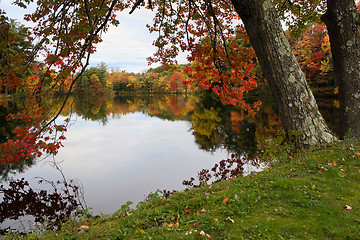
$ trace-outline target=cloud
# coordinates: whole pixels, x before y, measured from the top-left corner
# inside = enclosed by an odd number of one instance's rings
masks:
[[[25,25],[27,26],[31,26],[35,25],[24,20],[24,15],[27,14],[32,13],[35,9],[35,4],[33,3],[30,4],[27,9],[20,8],[20,7],[14,4],[12,0],[0,0],[0,9],[6,12],[7,16],[11,19],[14,19],[20,23]]]
[[[112,26],[108,29],[110,30],[103,35],[103,41],[97,48],[97,52],[92,56],[90,61],[92,66],[99,64],[101,62],[105,62],[111,69],[116,67],[129,72],[142,72],[151,67],[156,67],[160,64],[153,64],[149,67],[146,58],[151,57],[156,52],[156,48],[152,44],[158,35],[157,33],[150,33],[145,24],[151,25],[156,12],[146,9],[136,9],[133,14],[128,14],[128,11],[122,12],[117,16],[120,23],[119,27]],[[179,63],[186,63],[186,54],[179,54],[178,59]]]
[[[110,26],[107,32],[102,35],[103,41],[97,47],[97,51],[90,57],[90,66],[95,66],[102,62],[103,62],[110,68],[119,68],[128,72],[142,72],[151,67],[156,67],[160,64],[154,64],[149,67],[146,58],[151,56],[156,52],[156,48],[152,44],[157,37],[157,33],[149,33],[149,31],[146,27],[146,24],[151,25],[156,12],[143,8],[141,9],[136,9],[131,15],[128,10],[118,13],[119,26]],[[0,8],[6,11],[9,17],[15,19],[28,26],[30,23],[24,21],[22,16],[26,13],[29,13],[35,10],[35,4],[32,4],[31,7],[25,10],[17,6],[11,4],[11,0],[0,0]],[[185,54],[181,54],[178,59],[179,63],[186,63]]]
[[[138,9],[131,15],[126,12],[119,13],[118,18],[120,25],[116,27],[112,25],[109,29],[103,36],[103,42],[98,45],[96,53],[91,57],[91,64],[102,62],[105,62],[110,67],[118,67],[127,71],[140,72],[149,67],[146,58],[152,56],[156,49],[152,44],[158,34],[151,34],[146,27],[146,24],[151,24],[155,13],[149,10],[143,9]]]

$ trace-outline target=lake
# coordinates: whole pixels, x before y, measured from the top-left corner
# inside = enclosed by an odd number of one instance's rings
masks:
[[[209,96],[202,97],[196,96],[170,95],[137,96],[126,95],[108,99],[78,99],[69,103],[57,123],[61,123],[70,116],[70,125],[61,149],[55,158],[36,159],[26,164],[10,169],[2,166],[1,170],[2,184],[6,185],[10,179],[25,178],[34,189],[51,188],[47,183],[38,184],[39,177],[49,181],[62,181],[62,173],[67,180],[74,179],[82,186],[87,206],[93,214],[111,214],[128,201],[132,201],[134,207],[139,201],[143,201],[148,194],[157,190],[181,190],[185,188],[182,182],[196,176],[201,169],[210,169],[217,163],[233,154],[239,157],[247,155],[251,158],[255,156],[258,141],[263,141],[272,137],[282,124],[273,104],[264,102],[260,112],[254,117],[248,117],[246,113],[232,106],[225,106]],[[262,170],[249,164],[244,166],[244,173]],[[14,227],[14,221],[5,221],[0,228]],[[334,107],[328,103],[323,109],[333,114]],[[52,162],[56,162],[61,171],[53,166]]]

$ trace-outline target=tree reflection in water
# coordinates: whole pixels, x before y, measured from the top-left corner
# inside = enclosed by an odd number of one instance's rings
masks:
[[[67,117],[72,112],[87,120],[98,121],[104,125],[108,123],[109,118],[119,118],[129,113],[141,112],[149,116],[171,121],[187,121],[191,124],[190,130],[199,149],[209,152],[214,152],[218,149],[224,149],[231,154],[231,158],[221,161],[210,170],[203,170],[199,172],[197,183],[194,178],[183,182],[187,186],[199,186],[205,182],[222,180],[235,177],[244,173],[244,162],[258,166],[259,162],[256,156],[257,143],[273,137],[282,124],[273,102],[267,100],[263,102],[261,109],[254,117],[250,117],[243,111],[233,106],[226,106],[216,99],[210,96],[176,95],[153,95],[145,96],[133,95],[119,95],[114,98],[104,97],[95,99],[76,97],[73,105],[73,99],[64,107],[63,115]],[[33,215],[36,221],[41,222],[47,221],[54,228],[61,226],[61,221],[78,210],[86,209],[81,186],[76,181],[66,181],[61,169],[62,181],[50,181],[43,179],[39,179],[42,185],[46,184],[51,187],[50,190],[36,190],[24,179],[9,181],[7,176],[16,172],[23,172],[39,160],[26,158],[19,162],[0,165],[1,181],[8,181],[8,187],[1,186],[0,192],[3,196],[3,200],[0,204],[0,221],[20,218],[25,215]],[[2,121],[5,115],[1,114],[0,120],[6,128],[0,128],[0,137],[2,141],[7,137],[11,137],[12,130],[18,123]],[[329,122],[330,127],[337,126],[337,118],[329,117],[328,119],[336,123]],[[330,104],[324,109],[332,114],[336,109]]]
[[[239,158],[236,157],[235,154],[231,154],[231,157],[225,160],[221,160],[217,165],[216,163],[211,170],[207,169],[202,169],[199,173],[198,171],[198,176],[197,183],[195,183],[195,178],[193,177],[189,180],[184,180],[183,185],[190,187],[202,187],[205,183],[209,184],[238,177],[244,174],[244,165],[251,163],[251,165],[257,168],[261,168],[261,163],[259,157],[250,158],[246,156]]]
[[[175,121],[179,120],[188,121],[191,125],[191,131],[199,148],[209,152],[213,152],[220,148],[224,148],[230,153],[234,153],[238,156],[245,154],[255,154],[257,149],[257,141],[267,139],[273,137],[281,125],[281,121],[275,107],[270,104],[264,103],[259,113],[253,117],[247,116],[247,113],[237,107],[222,104],[219,100],[209,95],[198,96],[190,95],[168,95],[158,94],[142,96],[138,95],[118,95],[112,99],[106,99],[95,101],[88,101],[77,99],[72,110],[78,115],[85,119],[89,119],[106,124],[110,116],[117,118],[129,113],[140,112],[165,120]],[[70,111],[65,109],[65,113]]]
[[[53,166],[62,174],[62,180],[54,181],[50,181],[40,177],[38,179],[38,184],[44,189],[38,189],[31,186],[28,181],[23,178],[9,181],[6,188],[3,184],[0,187],[0,192],[3,196],[3,200],[0,204],[0,223],[10,219],[16,222],[16,230],[23,233],[34,230],[30,228],[36,223],[43,224],[44,229],[51,229],[56,230],[61,228],[62,223],[79,211],[85,212],[87,208],[83,190],[81,183],[72,179],[68,181],[65,177],[59,166],[53,161]],[[11,226],[4,229],[0,229],[0,234],[5,234],[8,230],[13,230]],[[27,220],[30,216],[32,220]],[[17,226],[23,226],[20,228]],[[50,187],[50,189],[45,189]]]

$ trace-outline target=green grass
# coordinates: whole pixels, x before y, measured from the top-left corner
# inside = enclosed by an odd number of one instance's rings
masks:
[[[139,203],[135,210],[130,209],[129,205],[125,205],[113,215],[86,219],[82,217],[71,219],[63,226],[61,231],[53,232],[43,232],[40,236],[35,233],[25,236],[19,236],[14,233],[7,235],[4,239],[148,239],[210,239],[267,239],[360,239],[360,146],[357,142],[352,144],[344,142],[332,146],[310,149],[289,157],[282,155],[269,168],[262,172],[185,191],[172,194],[166,198],[157,193],[153,193],[148,196],[148,201]],[[345,209],[348,205],[352,209]],[[81,226],[87,226],[80,230]]]

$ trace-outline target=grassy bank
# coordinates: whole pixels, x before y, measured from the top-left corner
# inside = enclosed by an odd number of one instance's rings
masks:
[[[284,155],[278,156],[268,169],[260,173],[225,181],[210,185],[172,194],[166,198],[154,193],[149,195],[147,202],[140,203],[134,211],[125,205],[113,215],[87,219],[81,217],[76,220],[71,220],[63,226],[62,230],[57,232],[44,232],[40,237],[36,234],[26,236],[25,239],[178,239],[354,239],[360,239],[360,144],[344,142],[336,145],[312,149],[298,153],[291,157]],[[12,234],[7,237],[11,239],[22,237]]]

